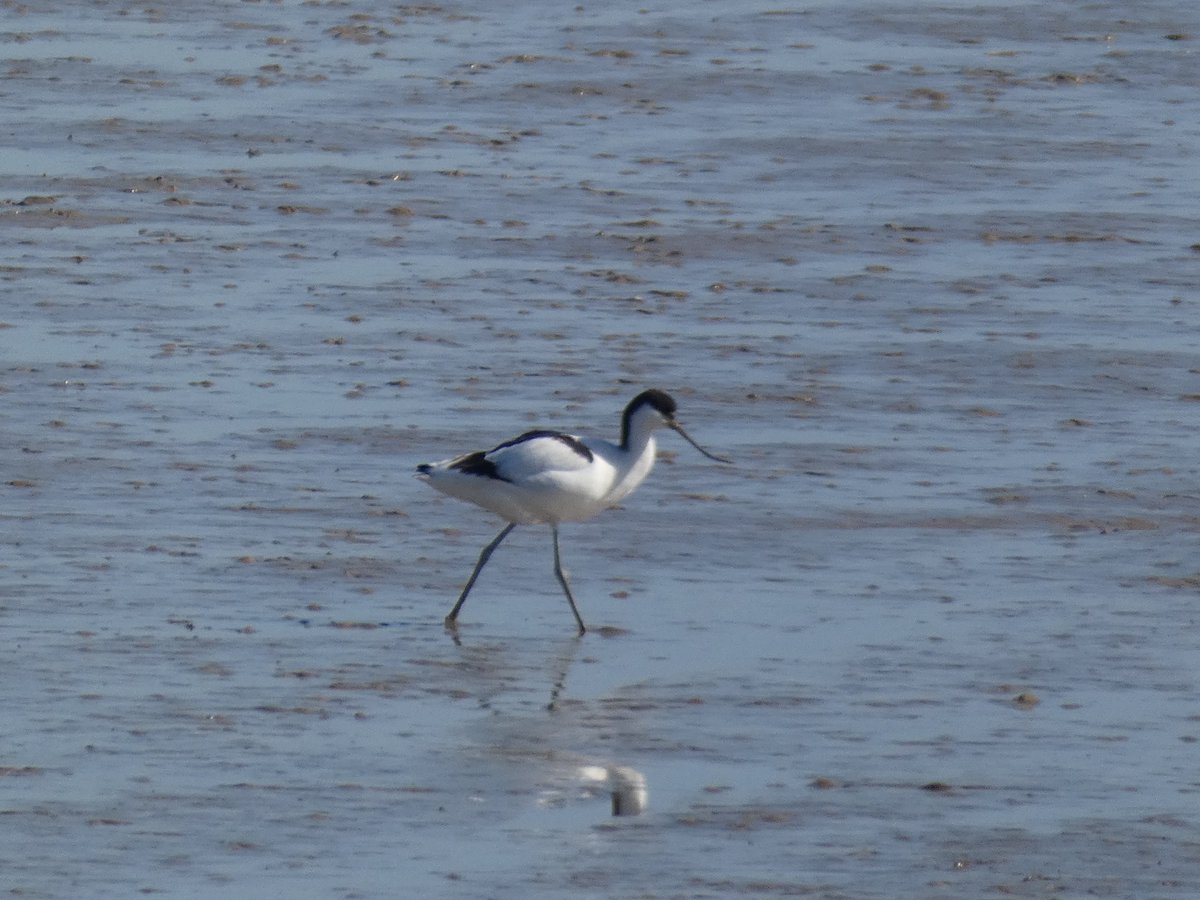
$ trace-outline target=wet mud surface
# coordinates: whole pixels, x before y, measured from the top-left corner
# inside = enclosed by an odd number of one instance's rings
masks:
[[[0,893],[24,897],[738,897],[1194,897],[1200,877],[1196,418],[1200,409],[1197,40],[1188,4],[819,4],[754,8],[721,0],[696,6],[390,5],[361,2],[5,5],[0,10],[5,151],[0,264],[0,620],[7,656],[0,712]],[[672,391],[691,434],[738,465],[716,466],[668,434],[658,469],[622,509],[563,531],[563,551],[590,634],[579,640],[553,577],[549,532],[519,528],[487,567],[452,637],[441,625],[479,550],[500,525],[412,480],[413,466],[543,425],[614,436],[623,403],[647,385]]]

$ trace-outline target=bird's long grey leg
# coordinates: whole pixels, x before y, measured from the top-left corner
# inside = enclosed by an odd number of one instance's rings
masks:
[[[551,524],[552,529],[554,549],[555,573],[565,593],[578,625],[580,636],[586,632],[586,628],[578,610],[565,574],[561,566],[558,533],[557,525]]]
[[[483,567],[487,562],[494,551],[515,527],[517,523],[509,523],[481,552],[473,571],[467,583],[453,608],[445,620],[446,627],[455,628],[458,614]]]

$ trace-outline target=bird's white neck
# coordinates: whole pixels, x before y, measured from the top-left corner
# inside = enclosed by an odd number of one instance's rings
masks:
[[[656,455],[656,444],[653,425],[635,417],[620,449],[620,456],[616,463],[616,478],[607,498],[608,502],[615,503],[635,489],[645,478],[652,468]]]
[[[621,449],[636,457],[649,444],[653,447],[653,435],[656,428],[662,425],[662,417],[654,410],[649,407],[644,406],[639,408],[625,418],[622,423],[621,444]]]

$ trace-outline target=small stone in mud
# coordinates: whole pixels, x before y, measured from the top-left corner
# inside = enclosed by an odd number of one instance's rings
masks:
[[[44,774],[44,769],[34,766],[0,766],[0,778],[4,777],[25,776],[40,775]]]
[[[1040,698],[1034,693],[1027,691],[1023,691],[1015,696],[1012,701],[1013,705],[1022,708],[1028,709],[1032,708],[1040,703]]]
[[[602,637],[607,638],[611,638],[623,636],[630,634],[630,630],[614,626],[600,626],[591,630]]]

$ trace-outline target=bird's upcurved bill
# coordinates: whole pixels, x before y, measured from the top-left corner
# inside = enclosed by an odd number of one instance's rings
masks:
[[[704,456],[718,462],[729,464],[733,463],[732,459],[716,455],[706,450],[687,434],[679,423],[671,421],[667,423],[669,427],[681,436]]]

